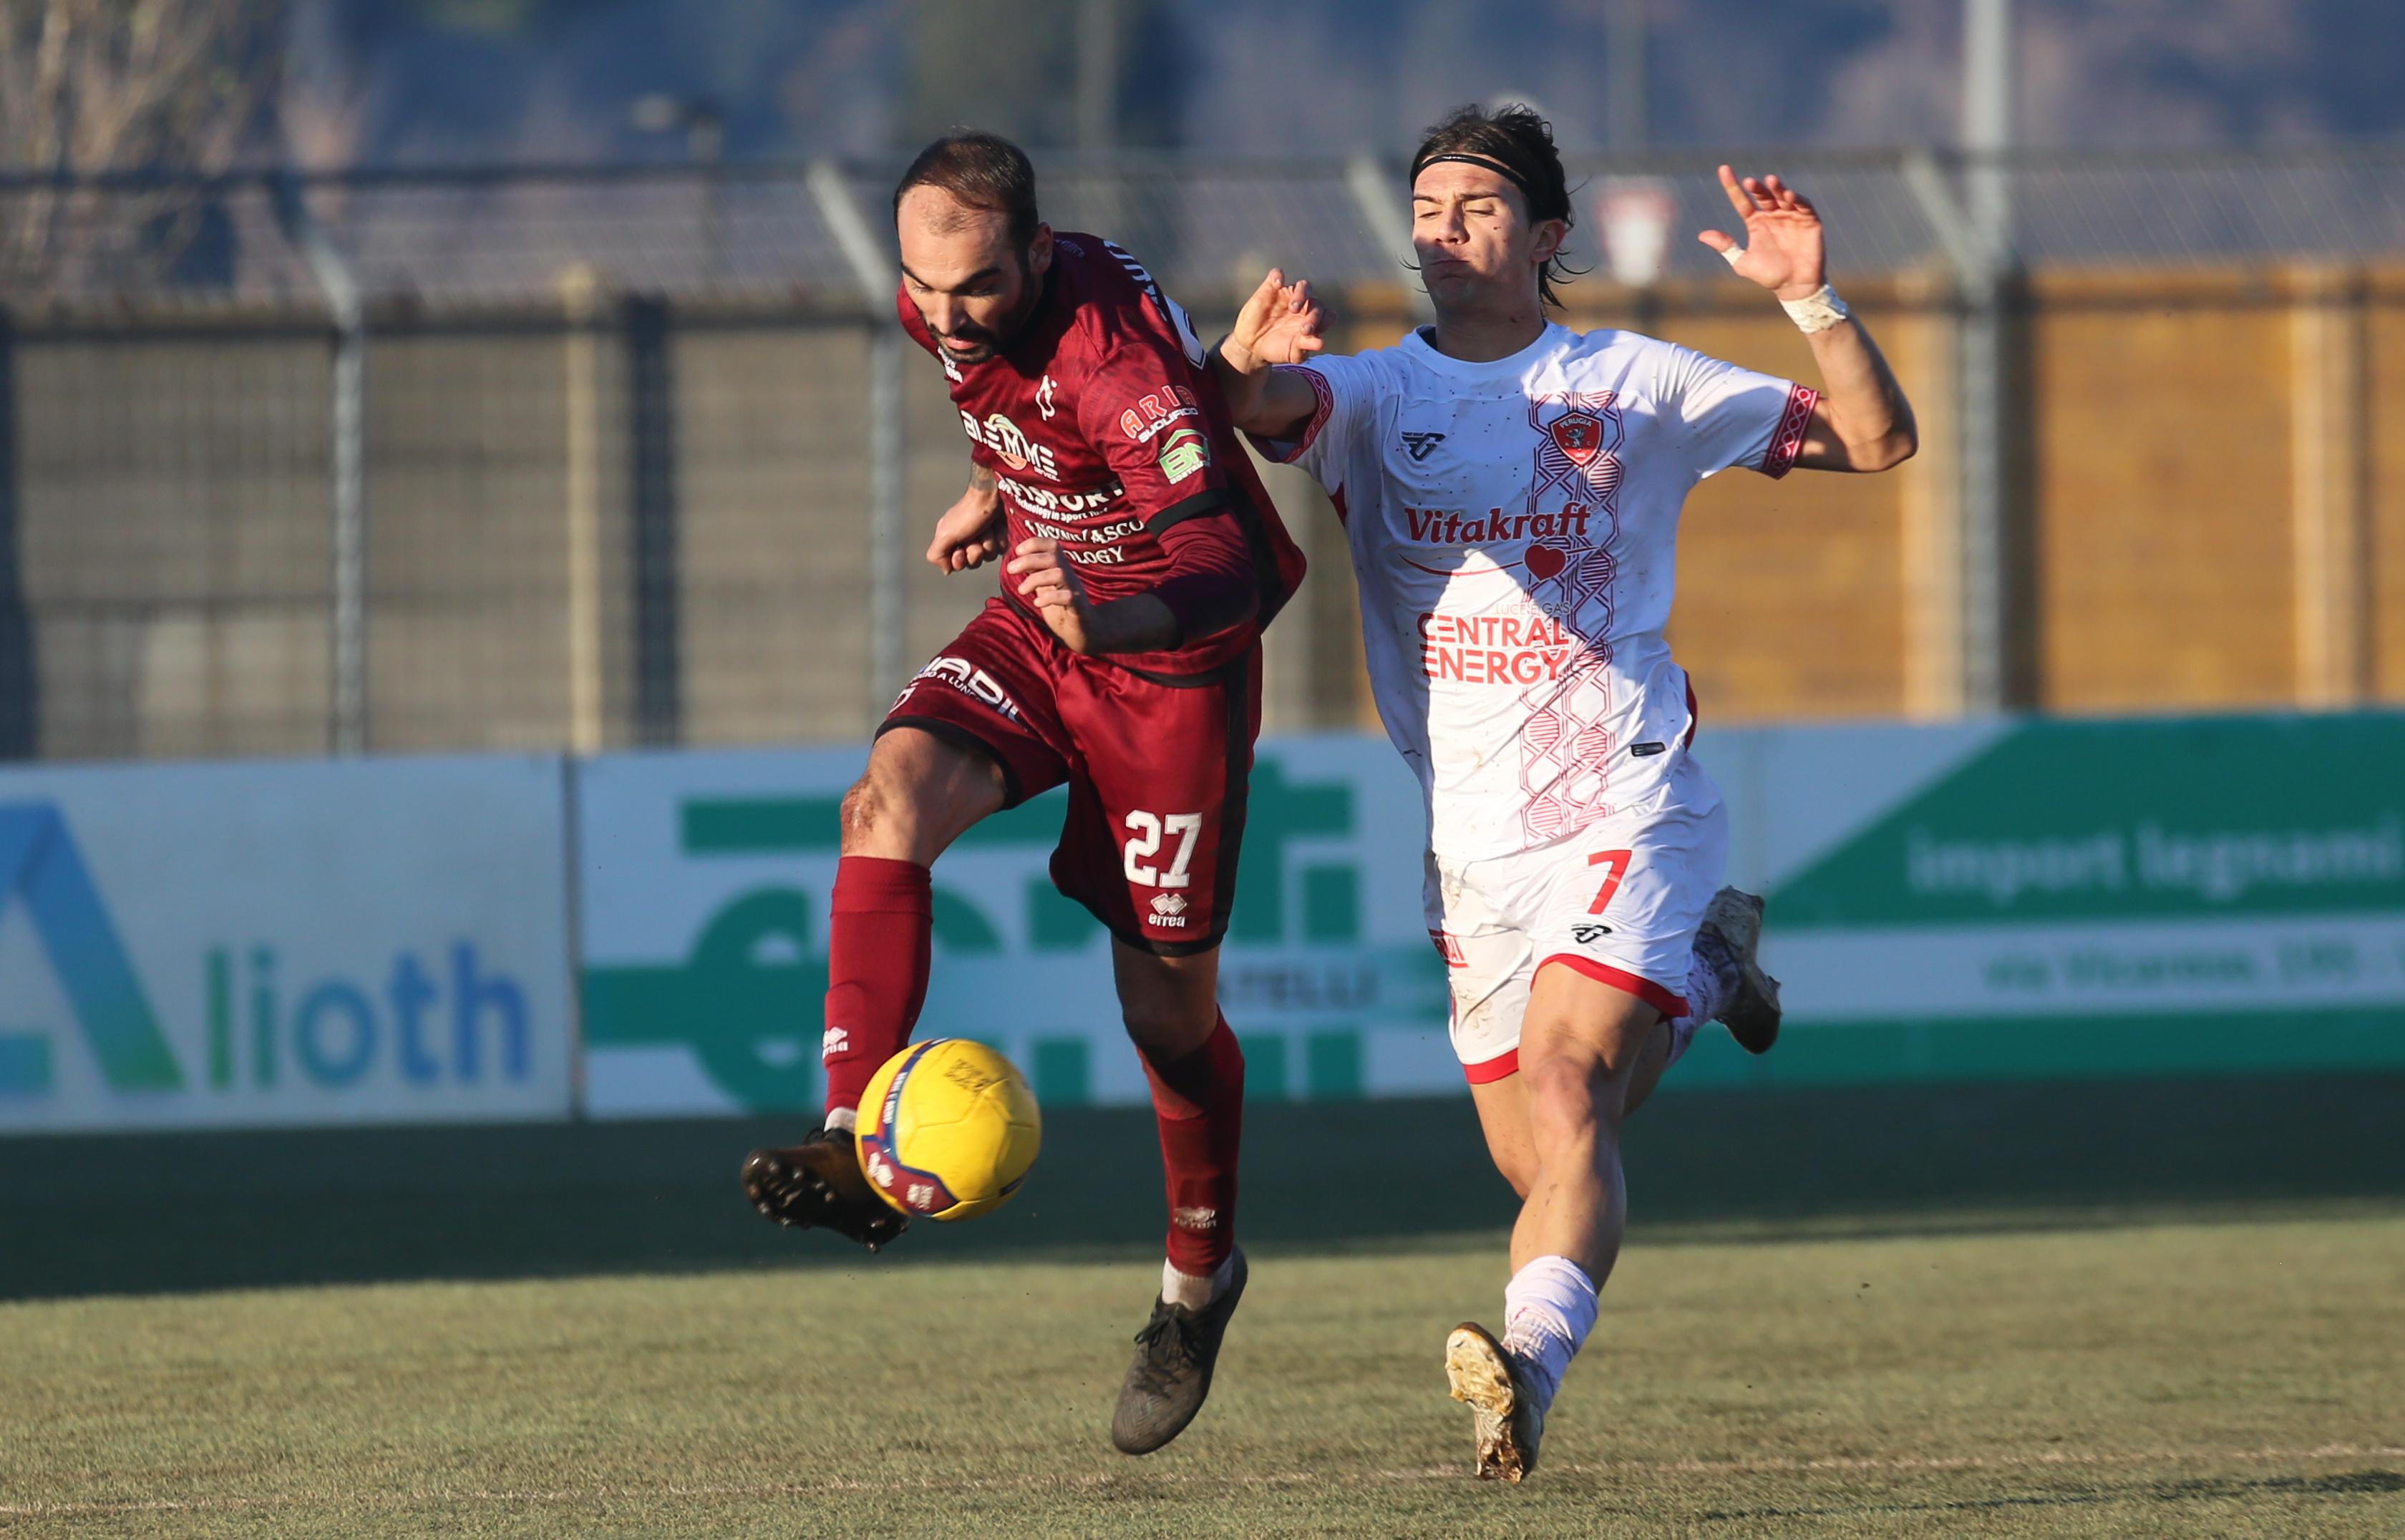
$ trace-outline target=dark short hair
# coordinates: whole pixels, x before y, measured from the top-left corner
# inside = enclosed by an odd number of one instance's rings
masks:
[[[1503,167],[1506,178],[1521,192],[1532,222],[1558,219],[1573,227],[1575,221],[1565,173],[1548,122],[1527,105],[1512,103],[1489,111],[1473,104],[1459,107],[1428,129],[1411,164],[1411,182],[1432,161],[1447,156],[1473,156]],[[1541,265],[1539,287],[1543,302],[1557,308],[1562,304],[1554,285],[1585,270],[1569,268],[1558,254]]]
[[[897,183],[893,199],[896,215],[905,193],[921,185],[939,189],[963,206],[1006,215],[1010,241],[1022,250],[1033,241],[1038,223],[1034,171],[1026,154],[1008,140],[985,131],[962,130],[941,136],[920,151]]]

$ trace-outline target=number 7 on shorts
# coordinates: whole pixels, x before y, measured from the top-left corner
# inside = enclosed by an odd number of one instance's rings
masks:
[[[1633,856],[1630,848],[1597,852],[1588,858],[1588,865],[1609,865],[1606,876],[1588,912],[1591,916],[1603,914],[1623,880]]]

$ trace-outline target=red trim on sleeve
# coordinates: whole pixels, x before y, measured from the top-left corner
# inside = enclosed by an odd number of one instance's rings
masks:
[[[1792,385],[1786,405],[1773,433],[1761,468],[1763,473],[1774,479],[1781,477],[1793,467],[1804,447],[1811,415],[1821,396],[1816,389],[1800,385]]]
[[[1299,439],[1291,442],[1267,440],[1258,435],[1248,435],[1272,463],[1288,464],[1298,459],[1313,446],[1332,413],[1334,403],[1331,386],[1319,371],[1301,365],[1273,365],[1279,371],[1289,371],[1302,374],[1315,392],[1317,405]]]
[[[1490,1084],[1509,1077],[1518,1071],[1518,1052],[1516,1046],[1498,1057],[1474,1064],[1465,1063],[1463,1067],[1467,1081],[1472,1085]]]
[[[1636,974],[1573,954],[1552,954],[1540,961],[1539,969],[1556,963],[1562,964],[1591,979],[1637,997],[1670,1017],[1688,1015],[1688,1003],[1683,997]]]

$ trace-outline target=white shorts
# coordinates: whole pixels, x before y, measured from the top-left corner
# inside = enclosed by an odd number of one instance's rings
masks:
[[[1554,843],[1516,853],[1459,862],[1429,859],[1425,901],[1430,935],[1447,962],[1452,997],[1451,1040],[1472,1085],[1502,1079],[1516,1071],[1522,1023],[1536,971],[1554,960],[1645,1001],[1672,1019],[1689,1015],[1684,991],[1697,925],[1722,880],[1727,841],[1725,810],[1716,788],[1697,765],[1672,781],[1668,804],[1608,819]]]

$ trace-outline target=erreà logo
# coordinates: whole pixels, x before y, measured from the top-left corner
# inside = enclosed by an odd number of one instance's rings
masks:
[[[47,803],[0,804],[0,918],[18,903],[26,910],[105,1082],[115,1091],[180,1090],[184,1078],[78,851],[56,807]],[[0,1029],[0,1095],[44,1094],[53,1082],[49,1038]]]

